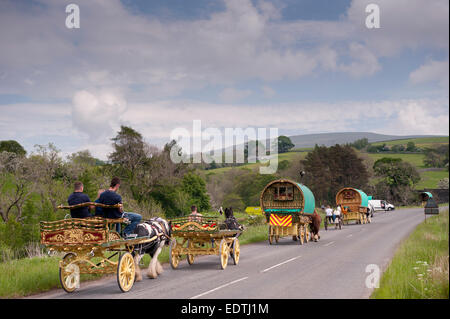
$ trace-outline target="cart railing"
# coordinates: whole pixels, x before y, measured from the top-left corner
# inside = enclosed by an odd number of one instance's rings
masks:
[[[192,232],[199,232],[214,233],[219,231],[218,221],[217,217],[193,216],[188,216],[186,217],[182,217],[171,219],[172,230],[173,234],[179,233]]]

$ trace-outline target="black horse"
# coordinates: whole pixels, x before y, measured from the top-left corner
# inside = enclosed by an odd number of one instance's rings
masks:
[[[141,258],[147,253],[152,258],[148,268],[147,277],[154,279],[164,271],[158,259],[158,257],[164,245],[169,244],[170,242],[172,230],[171,229],[171,222],[167,222],[166,220],[159,217],[155,217],[138,224],[134,232],[140,237],[147,236],[152,237],[156,236],[157,238],[153,241],[149,243],[141,244],[135,246],[134,255],[134,259],[136,267],[136,281],[141,281],[142,279],[141,271],[139,265]]]
[[[221,206],[219,210],[220,214],[225,214],[225,222],[224,222],[226,229],[233,230],[238,230],[242,231],[244,230],[244,226],[240,225],[237,220],[234,216],[232,208],[233,207],[225,208],[225,212]]]

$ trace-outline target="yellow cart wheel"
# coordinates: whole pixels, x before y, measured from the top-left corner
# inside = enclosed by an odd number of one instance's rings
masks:
[[[191,265],[194,263],[194,255],[192,254],[187,254],[186,256],[188,264]],[[189,239],[187,243],[188,251],[194,248],[194,243],[193,241]]]
[[[134,283],[135,279],[135,265],[133,257],[130,252],[125,252],[119,259],[117,271],[117,279],[119,287],[122,292],[128,292],[132,287]]]
[[[303,227],[301,224],[298,231],[299,244],[302,245],[303,245],[304,241],[304,234]]]
[[[173,269],[176,269],[178,266],[180,257],[176,251],[177,249],[176,250],[177,243],[175,239],[173,239],[170,244],[169,250],[170,264]]]
[[[310,237],[309,239],[310,233],[308,229],[308,225],[307,224],[304,228],[305,230],[304,234],[305,232],[305,243],[308,243],[310,239]]]
[[[238,238],[234,238],[233,243],[233,249],[232,258],[234,262],[235,265],[238,265],[239,261],[240,253],[240,246]]]
[[[63,258],[60,263],[59,270],[59,276],[61,285],[64,290],[68,293],[72,292],[79,288],[80,278],[79,266],[72,262],[76,259],[76,255],[73,253],[67,253]]]
[[[271,246],[273,242],[273,238],[274,240],[272,233],[271,235],[272,226],[269,225],[268,233],[268,237],[269,243]]]
[[[222,239],[220,243],[219,250],[221,264],[221,268],[224,269],[227,267],[228,262],[229,250],[226,239],[224,239],[226,238]]]
[[[194,262],[194,255],[190,254],[187,254],[187,260],[189,265],[192,265]]]

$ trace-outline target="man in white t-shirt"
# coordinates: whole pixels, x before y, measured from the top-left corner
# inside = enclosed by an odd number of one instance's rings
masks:
[[[333,214],[333,211],[329,205],[328,205],[325,210],[326,215],[326,219],[327,218],[329,223],[332,223],[333,222],[332,218]]]

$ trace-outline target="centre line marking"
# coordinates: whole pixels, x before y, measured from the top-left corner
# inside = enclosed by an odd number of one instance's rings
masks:
[[[334,243],[334,241],[333,241],[331,242],[330,242],[322,246],[328,246]]]
[[[295,257],[280,263],[268,268],[261,271],[261,272],[265,272],[279,266],[292,261],[301,257],[302,256],[297,256],[299,257]]]
[[[228,283],[215,288],[207,291],[205,292],[190,298],[188,299],[196,299],[205,295],[213,292],[228,286],[233,284],[244,280],[248,278],[249,277],[245,277],[238,279]]]

